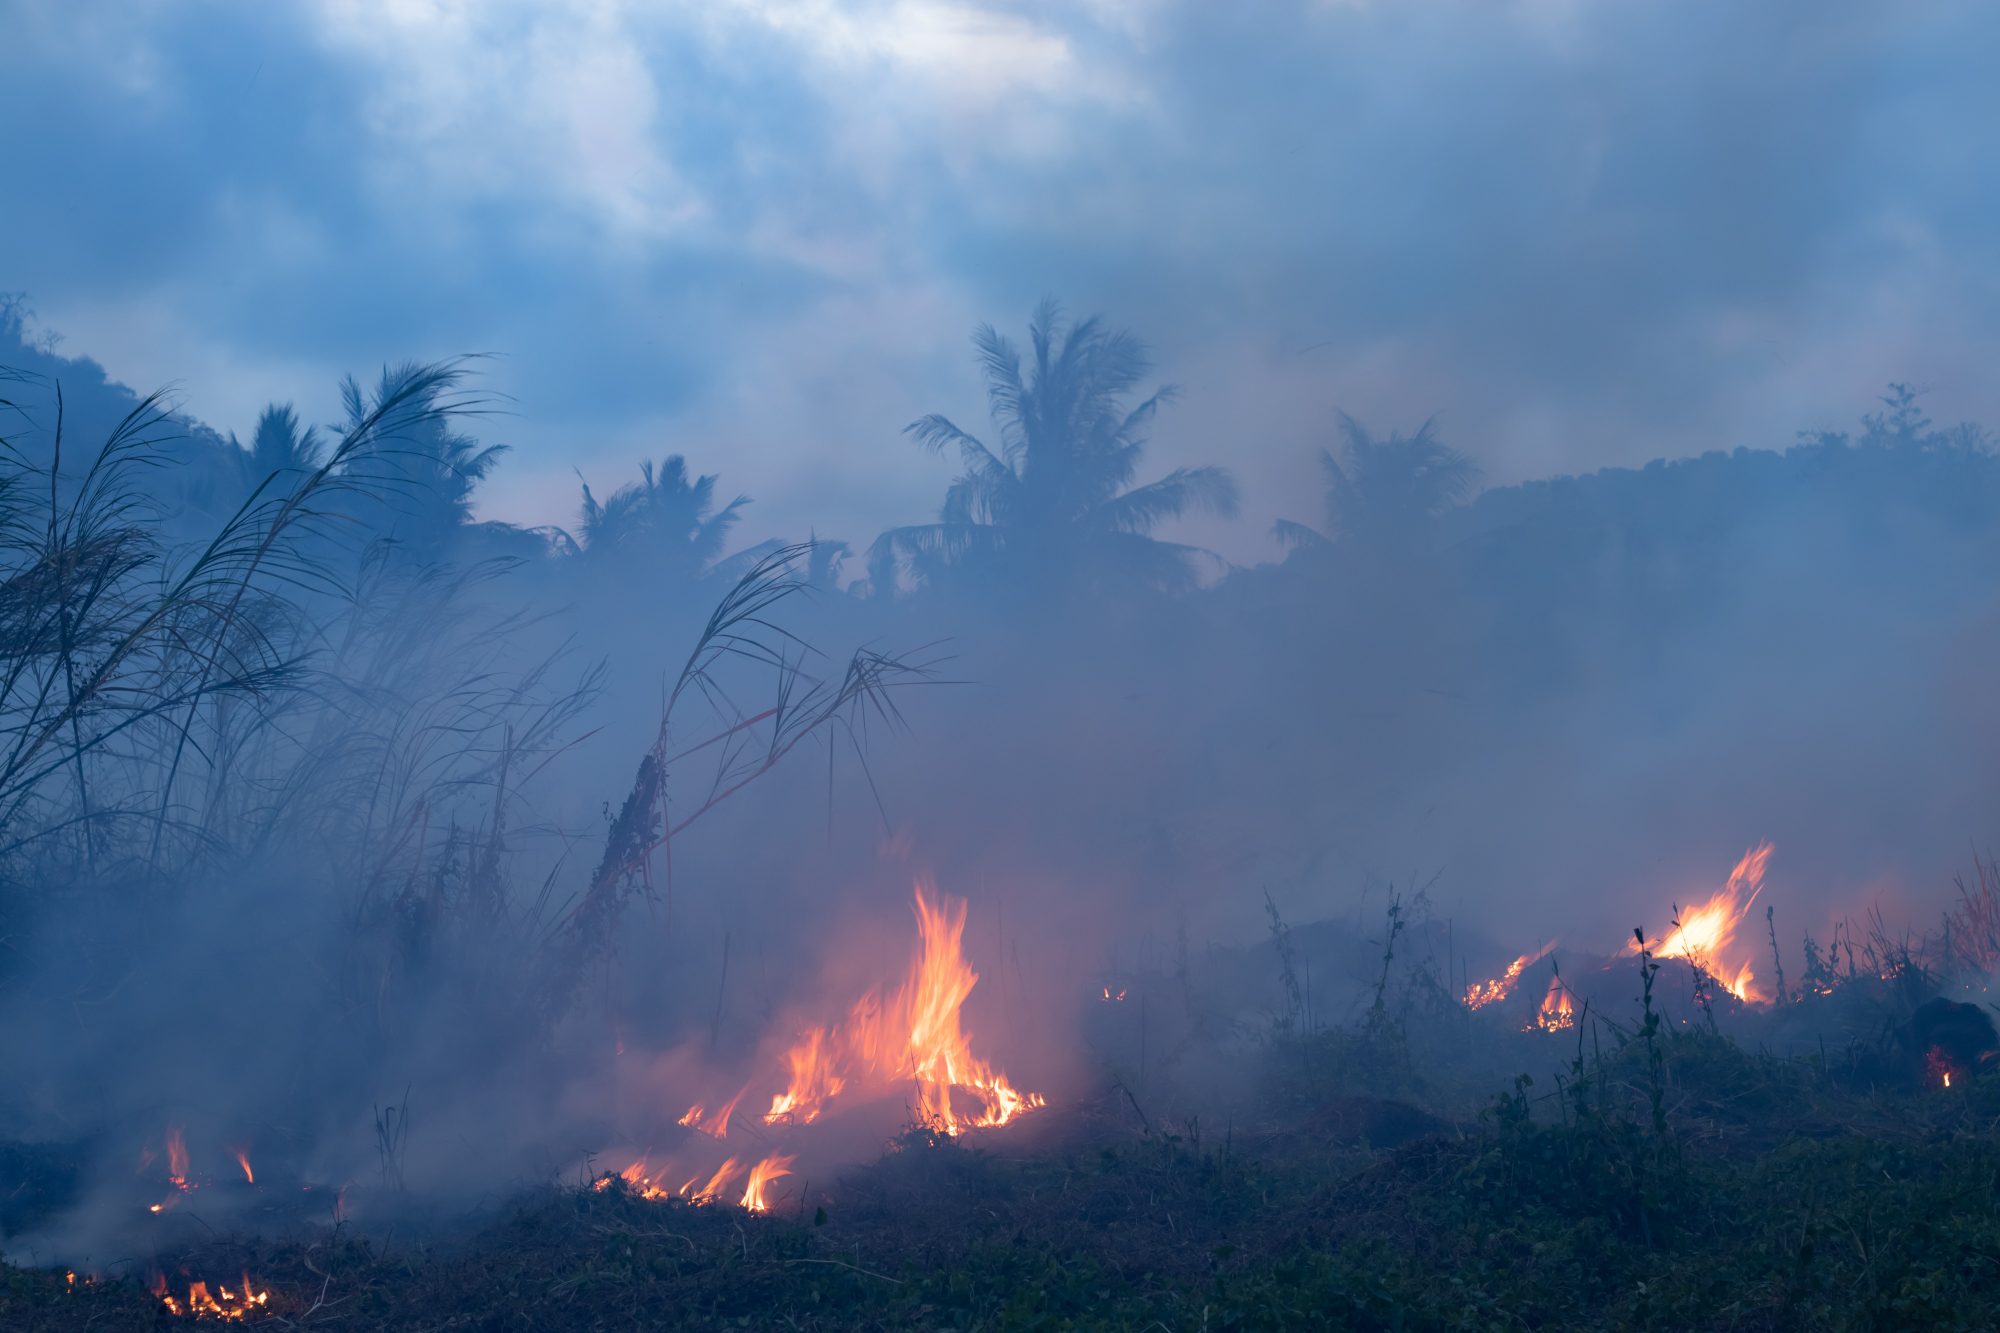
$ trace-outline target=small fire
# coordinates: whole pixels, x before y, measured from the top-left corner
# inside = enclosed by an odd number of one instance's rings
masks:
[[[165,1148],[168,1156],[169,1180],[177,1192],[160,1202],[148,1206],[148,1212],[159,1214],[176,1206],[179,1194],[195,1188],[189,1179],[189,1160],[180,1126],[170,1126],[165,1133]],[[157,1158],[150,1148],[142,1152],[139,1168],[142,1172]]]
[[[1926,1054],[1926,1068],[1927,1074],[1938,1079],[1941,1087],[1946,1090],[1952,1088],[1952,1076],[1954,1064],[1949,1054],[1941,1047],[1932,1047]]]
[[[1464,1002],[1469,1010],[1475,1010],[1502,999],[1511,993],[1525,968],[1544,957],[1555,947],[1558,941],[1552,939],[1534,953],[1522,955],[1509,965],[1502,976],[1468,986]]]
[[[205,1281],[191,1281],[184,1303],[169,1290],[164,1274],[155,1271],[149,1285],[152,1294],[160,1300],[170,1315],[197,1320],[210,1319],[229,1321],[240,1321],[265,1312],[269,1297],[269,1291],[257,1291],[245,1273],[237,1290],[219,1285],[213,1294]]]
[[[234,1154],[235,1159],[239,1165],[245,1177],[247,1183],[254,1183],[255,1179],[251,1164],[246,1151],[238,1149]]]
[[[1552,1032],[1573,1028],[1576,1022],[1572,995],[1559,976],[1553,977],[1533,1023],[1527,1030],[1538,1030]]]
[[[1761,1002],[1767,998],[1754,987],[1754,975],[1747,961],[1738,966],[1731,980],[1715,972],[1720,955],[1730,950],[1737,930],[1763,886],[1765,868],[1774,846],[1766,841],[1748,851],[1735,865],[1724,887],[1700,905],[1680,914],[1677,926],[1665,939],[1646,946],[1658,958],[1681,958],[1710,973],[1738,1000]],[[1625,944],[1626,953],[1637,953],[1641,946],[1635,938]]]
[[[765,1123],[809,1123],[819,1116],[828,1102],[851,1085],[883,1090],[900,1082],[914,1082],[921,1115],[934,1127],[953,1136],[967,1128],[1000,1126],[1045,1103],[1041,1095],[1017,1091],[1005,1076],[971,1054],[969,1039],[959,1025],[960,1008],[979,979],[963,958],[962,941],[967,906],[931,896],[921,884],[914,895],[921,947],[902,986],[890,995],[871,990],[854,1005],[845,1023],[807,1030],[786,1055],[790,1079],[764,1116]],[[953,1106],[953,1091],[971,1094],[974,1105]]]
[[[644,1200],[679,1199],[691,1204],[700,1205],[712,1203],[722,1198],[733,1180],[741,1174],[742,1166],[736,1157],[729,1157],[706,1178],[698,1172],[676,1184],[672,1183],[679,1174],[671,1160],[657,1168],[649,1168],[646,1158],[637,1159],[615,1176],[607,1174],[595,1180],[593,1188],[600,1192],[608,1190],[616,1180]]]
[[[747,1086],[734,1095],[711,1116],[706,1112],[704,1104],[696,1103],[678,1120],[677,1124],[708,1135],[718,1140],[725,1139],[730,1120],[738,1104],[749,1090]]]
[[[751,1212],[764,1212],[768,1210],[766,1190],[773,1181],[791,1174],[791,1167],[796,1158],[786,1155],[774,1155],[764,1158],[753,1167],[747,1187],[739,1202],[741,1207]]]
[[[169,1179],[178,1189],[185,1190],[189,1188],[187,1180],[189,1161],[180,1127],[172,1126],[167,1130],[165,1142],[169,1163]]]
[[[824,1028],[812,1028],[787,1054],[790,1080],[786,1091],[776,1096],[764,1118],[768,1125],[788,1118],[798,1123],[809,1123],[817,1117],[827,1102],[845,1088],[845,1079],[836,1073],[832,1045],[835,1034]],[[869,1001],[865,999],[856,1009],[857,1017]]]
[[[1114,993],[1108,986],[1103,988],[1102,999],[1107,1002],[1123,1002],[1127,997],[1128,991],[1122,988]]]

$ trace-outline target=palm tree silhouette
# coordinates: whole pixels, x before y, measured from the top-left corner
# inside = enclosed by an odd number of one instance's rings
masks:
[[[1298,522],[1280,520],[1273,525],[1273,536],[1293,548],[1325,548],[1342,541],[1373,552],[1392,552],[1408,548],[1435,518],[1465,499],[1480,479],[1480,470],[1470,459],[1438,441],[1432,421],[1427,421],[1412,437],[1394,433],[1386,440],[1377,440],[1356,420],[1342,412],[1339,425],[1346,441],[1345,462],[1323,448],[1319,457],[1330,481],[1325,500],[1327,528],[1323,531]]]
[[[988,324],[973,335],[999,445],[994,449],[939,414],[924,415],[904,431],[933,452],[955,447],[966,470],[949,487],[937,523],[896,528],[880,536],[871,552],[872,584],[879,593],[893,587],[901,564],[919,581],[935,581],[951,570],[1010,578],[1045,588],[1052,579],[1086,583],[1110,580],[1177,590],[1195,583],[1202,551],[1149,536],[1159,522],[1199,510],[1226,516],[1235,512],[1236,488],[1227,471],[1214,467],[1180,468],[1153,482],[1131,486],[1146,445],[1146,428],[1176,390],[1164,386],[1129,409],[1125,403],[1153,367],[1145,344],[1094,317],[1070,324],[1052,299],[1042,301],[1029,324],[1032,362],[1024,376],[1018,348]]]
[[[473,491],[509,449],[503,445],[482,445],[469,436],[450,428],[447,414],[427,410],[447,390],[441,385],[421,391],[421,401],[397,414],[398,427],[391,431],[377,431],[364,441],[345,470],[381,497],[379,521],[390,539],[424,554],[433,553],[471,520]],[[413,362],[385,368],[371,398],[351,375],[342,381],[340,392],[349,431],[360,431],[383,404],[404,399],[409,385],[423,381],[425,368]]]
[[[324,445],[315,427],[302,428],[292,403],[267,405],[259,418],[247,460],[256,482],[273,475],[308,473],[319,466],[324,456]]]
[[[749,498],[739,495],[717,511],[714,507],[717,475],[691,476],[683,455],[669,455],[657,467],[649,460],[641,463],[641,481],[620,486],[600,504],[587,482],[583,482],[580,539],[568,538],[570,551],[596,562],[611,561],[652,573],[692,580],[710,572],[735,566],[746,556],[775,546],[767,542],[723,560],[722,551]]]

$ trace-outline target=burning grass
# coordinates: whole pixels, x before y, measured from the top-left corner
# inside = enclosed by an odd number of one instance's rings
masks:
[[[496,1062],[545,1047],[610,984],[639,904],[673,923],[673,842],[800,747],[899,720],[892,693],[931,678],[935,659],[859,651],[823,678],[807,673],[818,654],[769,616],[807,583],[808,546],[757,559],[702,626],[580,882],[523,901],[506,881],[524,779],[563,751],[594,674],[568,692],[543,688],[553,660],[493,683],[508,620],[474,625],[446,614],[476,577],[368,563],[335,580],[328,529],[398,429],[442,430],[460,370],[418,368],[391,406],[363,413],[316,474],[247,506],[188,572],[134,520],[139,446],[110,448],[72,495],[50,465],[46,523],[0,487],[20,672],[1,703],[20,742],[0,776],[18,882],[117,864],[164,893],[244,874],[250,847],[283,847],[282,868],[343,903],[343,937],[324,959],[243,948],[291,976],[324,964],[332,987],[285,992],[298,1011],[341,1022],[214,1035],[255,989],[231,989],[184,1040],[249,1055],[236,1092],[298,1106],[340,1102],[381,1159],[359,1223],[348,1216],[349,1181],[300,1178],[328,1138],[274,1145],[271,1116],[158,1125],[132,1171],[130,1126],[97,1124],[75,1149],[0,1144],[0,1231],[135,1258],[84,1271],[5,1268],[0,1326],[29,1329],[216,1321],[390,1327],[1542,1327],[1979,1327],[1997,1304],[2000,1087],[1991,1019],[1963,1002],[2000,961],[2000,880],[1983,865],[1936,937],[1896,940],[1878,917],[1806,945],[1795,985],[1746,932],[1773,849],[1752,847],[1715,891],[1600,957],[1546,943],[1477,983],[1429,954],[1422,896],[1392,896],[1384,935],[1347,969],[1319,970],[1267,892],[1281,1011],[1248,1019],[1183,958],[1176,976],[1067,977],[1100,1035],[1101,1079],[1056,1103],[1010,1078],[964,1012],[979,979],[965,948],[966,904],[919,886],[908,967],[806,1012],[799,1028],[702,1066],[720,1082],[562,1125],[571,1138],[666,1143],[609,1157],[623,1169],[524,1192],[496,1213],[439,1218],[412,1185],[409,1095],[381,1107],[351,1077],[438,1056],[404,1030],[450,995],[507,1051],[452,1052],[499,1087],[517,1072],[572,1074],[589,1059]],[[146,924],[129,976],[112,965],[51,1005],[72,1022],[113,994],[166,995],[189,984]],[[873,1107],[868,1151],[813,1154],[835,1121]],[[288,1079],[266,1050],[366,1050]],[[774,686],[768,707],[736,707],[746,671]],[[334,642],[367,644],[357,662],[319,657]],[[73,1211],[92,1215],[76,1233],[38,1230]],[[874,1157],[900,1098],[909,1123]],[[508,1139],[471,1140],[477,1171]]]
[[[1255,1127],[1141,1127],[1122,1097],[1070,1105],[976,1141],[925,1132],[901,1137],[884,1157],[761,1215],[645,1199],[629,1190],[552,1190],[524,1199],[474,1237],[434,1247],[368,1241],[347,1228],[309,1239],[210,1247],[182,1258],[191,1271],[252,1265],[271,1318],[365,1327],[581,1328],[795,1326],[801,1329],[1019,1327],[1483,1329],[1493,1327],[1985,1328],[1999,1288],[2000,1221],[1989,1201],[2000,1174],[2000,1079],[1981,1074],[1953,1095],[1857,1092],[1833,1070],[1748,1052],[1701,1030],[1665,1039],[1674,1092],[1667,1135],[1597,1099],[1524,1083],[1477,1113],[1389,1146],[1326,1138],[1321,1117],[1273,1117]],[[0,1323],[23,1330],[145,1325],[167,1308],[129,1280],[69,1285],[61,1274],[12,1269],[0,1298]],[[1607,1064],[1605,1085],[1644,1078],[1644,1061]]]
[[[1126,1081],[1111,1047],[1100,1091],[983,1129],[919,1119],[870,1164],[805,1181],[788,1152],[740,1152],[698,1179],[639,1164],[580,1186],[531,1192],[481,1229],[415,1248],[369,1239],[349,1223],[270,1240],[206,1241],[154,1258],[151,1281],[9,1269],[0,1318],[9,1329],[99,1327],[206,1316],[376,1327],[607,1328],[638,1326],[928,1329],[941,1327],[1489,1329],[1504,1328],[1983,1329],[2000,1294],[2000,1218],[1990,1202],[2000,1171],[2000,1076],[1990,1023],[1969,1006],[1911,990],[1916,969],[1844,972],[1826,995],[1806,988],[1781,1007],[1716,996],[1717,1008],[1671,1016],[1662,1005],[1694,980],[1694,963],[1643,940],[1615,966],[1629,997],[1621,1004],[1577,994],[1563,972],[1528,993],[1526,1025],[1502,1003],[1463,1006],[1391,932],[1357,1023],[1295,1019],[1247,1045],[1226,1036]],[[901,1014],[895,1032],[964,1035],[952,1021],[921,1022],[928,993],[965,998],[956,910],[919,897],[919,950],[904,981],[861,1010]],[[1198,1008],[1202,977],[1133,976],[1114,1020],[1167,1009],[1171,986]],[[196,1191],[225,1186],[167,1134],[149,1170]],[[1199,1077],[1255,1091],[1225,1118],[1177,1113]],[[1801,1056],[1769,1053],[1770,1024],[1810,1022],[1849,1037]],[[734,1141],[729,1105],[685,1110],[679,1129],[706,1142]],[[931,1044],[913,1039],[892,1067],[914,1079]],[[1283,931],[1285,967],[1303,966],[1298,933]],[[1891,1021],[1841,1026],[1862,1009]],[[829,1032],[804,1048],[845,1049]],[[1508,1082],[1481,1069],[1529,1069]],[[1105,1006],[1094,984],[1080,1004]]]

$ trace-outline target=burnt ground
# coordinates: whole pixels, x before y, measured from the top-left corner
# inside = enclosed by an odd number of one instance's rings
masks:
[[[1444,1115],[1389,1097],[1273,1085],[1273,1114],[1260,1127],[1141,1123],[1137,1101],[1113,1090],[1096,1103],[1055,1108],[969,1146],[909,1132],[872,1163],[767,1215],[638,1199],[621,1189],[552,1189],[521,1198],[473,1232],[423,1243],[325,1226],[290,1240],[216,1239],[177,1257],[193,1273],[251,1272],[269,1290],[272,1327],[523,1330],[664,1328],[903,1329],[1992,1329],[2000,1306],[2000,1073],[1987,1069],[1942,1088],[1865,1086],[1823,1061],[1757,1055],[1708,1032],[1663,1035],[1657,1072],[1643,1041]],[[139,1284],[111,1279],[72,1293],[61,1271],[4,1268],[0,1326],[10,1330],[151,1328],[175,1323]],[[1347,1062],[1362,1054],[1345,1038],[1309,1057]],[[37,1159],[35,1180],[59,1179],[61,1164]],[[9,1180],[17,1209],[34,1180]]]

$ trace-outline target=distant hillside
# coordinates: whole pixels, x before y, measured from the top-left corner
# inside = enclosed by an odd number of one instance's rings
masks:
[[[31,337],[26,324],[28,312],[20,297],[0,297],[0,397],[10,405],[0,425],[0,436],[38,465],[48,464],[60,422],[65,460],[75,463],[91,457],[146,401],[141,394],[109,377],[103,367],[87,356],[63,356],[55,339]],[[160,442],[163,458],[176,465],[156,472],[153,493],[162,506],[161,517],[175,527],[197,527],[227,516],[240,499],[246,474],[246,453],[236,442],[189,415],[174,411],[170,394],[147,413],[146,438]]]

